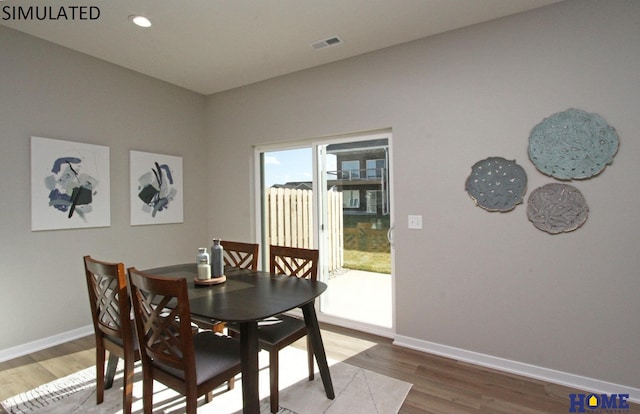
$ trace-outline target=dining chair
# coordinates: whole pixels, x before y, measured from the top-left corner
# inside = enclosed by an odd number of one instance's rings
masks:
[[[258,323],[259,347],[269,352],[270,380],[270,407],[273,414],[279,410],[279,351],[307,335],[305,320],[288,315],[282,314]],[[318,250],[278,246],[270,245],[270,272],[276,274],[282,274],[303,279],[317,280],[317,271],[319,254]],[[307,345],[309,380],[314,380],[314,371],[313,352],[309,338],[307,336]],[[228,329],[236,335],[240,334],[237,324],[229,324]]]
[[[242,269],[257,270],[258,264],[258,255],[259,245],[251,243],[228,241],[222,241],[224,265]],[[216,332],[223,333],[227,323],[223,321],[212,320],[199,317],[192,317],[193,322],[203,329],[211,329]],[[233,380],[230,380],[230,387],[233,387]]]
[[[213,390],[241,371],[240,345],[238,340],[208,330],[192,334],[190,318],[190,308],[187,290],[187,281],[183,278],[167,278],[129,268],[129,286],[140,347],[143,371],[143,406],[145,414],[151,414],[153,401],[153,380],[158,381],[180,393],[186,397],[186,414],[195,414],[197,409],[197,398],[206,394],[206,402],[211,401]]]
[[[123,388],[123,413],[131,414],[134,367],[134,363],[140,359],[138,343],[131,314],[130,299],[127,290],[127,279],[123,263],[111,263],[95,260],[88,255],[83,257],[96,343],[96,392],[97,404],[101,404],[104,399],[104,390],[111,388],[117,364],[120,358],[124,360]],[[106,351],[110,352],[105,380],[105,361]]]
[[[221,243],[223,247],[224,257],[224,265],[242,269],[258,270],[258,256],[259,244],[229,241],[223,241]]]

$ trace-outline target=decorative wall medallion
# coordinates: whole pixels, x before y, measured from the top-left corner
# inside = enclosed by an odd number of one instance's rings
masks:
[[[528,153],[531,160],[542,173],[560,179],[583,179],[591,177],[601,172],[607,165],[611,163],[619,145],[619,138],[614,128],[608,125],[604,119],[596,114],[592,114],[576,109],[569,109],[546,118],[532,129],[529,139]]]
[[[465,185],[465,189],[477,205],[489,211],[498,211],[503,212],[511,210],[518,204],[522,202],[527,186],[527,177],[523,168],[514,161],[509,161],[500,157],[489,157],[474,164],[471,173],[467,179]]]
[[[588,214],[588,207],[582,193],[576,188],[567,184],[555,183],[551,183],[538,188],[531,193],[528,199],[527,211],[527,215],[530,221],[539,229],[552,234],[572,231],[582,226],[586,221]]]

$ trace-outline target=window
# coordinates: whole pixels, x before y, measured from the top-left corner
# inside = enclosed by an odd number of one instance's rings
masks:
[[[359,190],[343,190],[343,208],[360,208],[360,194]]]
[[[354,179],[360,179],[360,166],[358,160],[351,160],[349,161],[341,161],[342,177],[340,178],[349,180]]]
[[[367,190],[366,193],[366,209],[367,213],[371,213],[376,214],[378,209],[377,208],[378,204],[377,200],[378,198],[378,194],[382,192],[378,190]]]
[[[383,176],[385,167],[385,159],[371,159],[366,161],[366,179],[375,178],[380,178]]]

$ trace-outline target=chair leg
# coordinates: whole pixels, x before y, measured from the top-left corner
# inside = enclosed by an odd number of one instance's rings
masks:
[[[134,360],[133,356],[127,357],[124,359],[125,364],[123,376],[123,414],[131,414],[132,408],[132,398],[134,370]]]
[[[314,355],[312,345],[309,336],[306,337],[307,347],[308,366],[309,374],[309,381],[313,381],[314,379]]]
[[[115,374],[119,357],[110,352],[107,367],[105,383],[105,389],[109,389],[112,387]]]
[[[213,399],[213,391],[210,391],[205,394],[205,403],[208,403],[212,401]]]
[[[144,414],[152,414],[153,404],[153,378],[151,374],[144,373],[144,368],[143,371],[143,410]]]
[[[277,413],[279,409],[279,381],[278,377],[279,373],[279,365],[278,350],[273,349],[269,351],[270,366],[269,364],[270,372],[270,403],[271,413]]]
[[[197,396],[194,390],[193,392],[188,391],[185,396],[186,398],[186,414],[197,414]]]
[[[229,379],[227,383],[227,390],[233,390],[235,386],[235,376]],[[230,330],[228,330],[228,335],[233,338],[239,338],[239,334],[237,332]],[[226,323],[222,322],[218,323],[220,324],[214,325],[214,329],[215,327],[218,326],[222,326],[222,328],[220,332],[224,332],[223,331],[226,326]],[[214,330],[214,332],[219,332],[215,329]]]
[[[97,345],[96,350],[96,404],[101,404],[104,400],[105,378],[105,351],[102,347]]]

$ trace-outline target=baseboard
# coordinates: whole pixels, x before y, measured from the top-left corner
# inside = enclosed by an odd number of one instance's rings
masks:
[[[599,380],[519,362],[448,346],[403,336],[396,336],[392,344],[428,353],[434,354],[477,365],[498,370],[575,388],[589,392],[601,394],[630,394],[628,400],[640,404],[640,389]]]
[[[88,325],[83,327],[45,338],[14,347],[2,350],[0,350],[0,362],[16,358],[35,352],[54,346],[73,340],[89,335],[94,334],[93,325]]]

